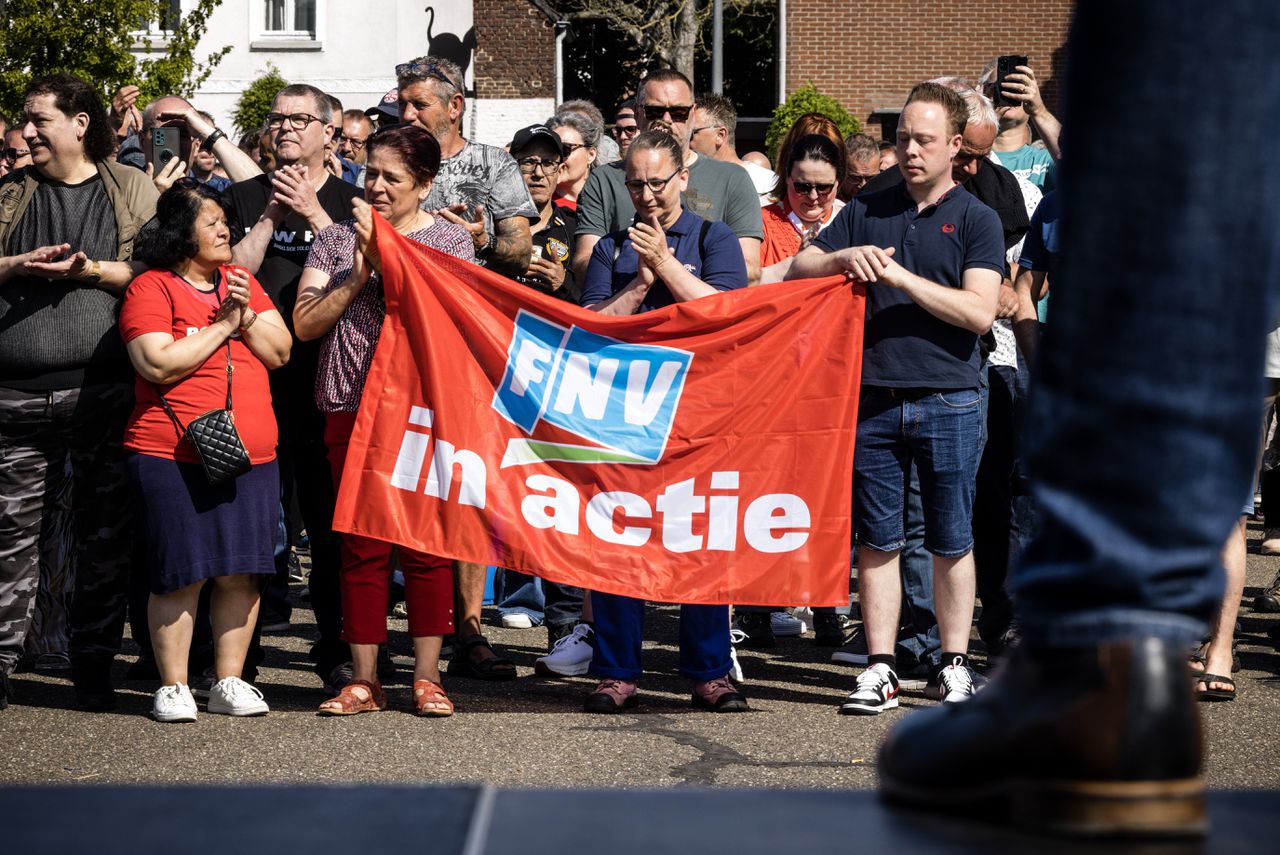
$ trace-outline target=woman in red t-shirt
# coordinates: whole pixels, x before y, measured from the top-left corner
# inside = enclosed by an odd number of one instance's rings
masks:
[[[810,134],[799,138],[786,154],[787,162],[779,164],[779,184],[773,195],[779,200],[762,209],[765,234],[761,249],[762,282],[782,281],[789,269],[792,258],[829,224],[843,205],[836,196],[847,168],[844,149],[825,135]]]
[[[135,407],[126,430],[125,447],[134,452],[127,463],[137,506],[139,531],[150,578],[148,624],[163,686],[154,695],[152,716],[160,721],[195,721],[196,705],[188,686],[187,663],[199,593],[208,579],[214,580],[211,608],[215,646],[216,681],[209,696],[208,712],[259,716],[269,710],[260,692],[240,677],[256,621],[259,599],[258,574],[272,574],[279,501],[275,426],[266,372],[287,362],[292,339],[280,315],[259,284],[245,269],[230,266],[231,244],[226,215],[216,192],[193,181],[181,180],[159,198],[155,226],[142,234],[135,255],[153,268],[130,283],[121,313],[120,330],[137,373]],[[230,384],[234,422],[253,467],[231,482],[211,486],[194,451],[177,427],[208,411],[226,406]]]

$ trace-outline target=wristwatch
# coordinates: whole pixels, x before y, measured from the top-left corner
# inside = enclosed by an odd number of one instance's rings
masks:
[[[475,249],[475,254],[477,258],[488,258],[493,252],[495,244],[495,236],[486,232],[486,242]]]
[[[201,144],[200,149],[207,153],[212,153],[214,145],[221,139],[226,136],[225,132],[220,129],[216,128]]]

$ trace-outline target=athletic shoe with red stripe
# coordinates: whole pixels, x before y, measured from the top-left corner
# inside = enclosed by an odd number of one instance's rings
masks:
[[[899,681],[894,671],[886,664],[878,663],[871,666],[858,676],[855,691],[850,694],[841,706],[839,712],[843,714],[864,715],[874,715],[886,710],[898,707]]]

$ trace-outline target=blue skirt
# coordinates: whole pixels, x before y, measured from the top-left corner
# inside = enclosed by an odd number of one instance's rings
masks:
[[[202,466],[135,452],[128,460],[128,472],[136,503],[140,554],[148,571],[151,593],[167,594],[207,579],[238,574],[274,574],[273,556],[280,512],[280,489],[277,461],[254,465],[251,470],[228,483],[216,486],[209,485]]]

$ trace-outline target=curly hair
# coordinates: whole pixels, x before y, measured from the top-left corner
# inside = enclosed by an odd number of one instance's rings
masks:
[[[43,95],[53,95],[55,108],[70,118],[82,112],[88,116],[89,122],[83,144],[86,157],[95,164],[107,160],[116,150],[115,134],[108,122],[106,106],[97,90],[89,84],[77,77],[64,73],[56,73],[33,78],[24,92],[24,100]]]
[[[194,180],[185,178],[179,180],[158,198],[155,218],[140,232],[133,256],[154,268],[170,268],[195,256],[199,252],[196,234],[196,223],[205,201],[213,201],[226,213],[226,206],[220,195],[210,187]]]

